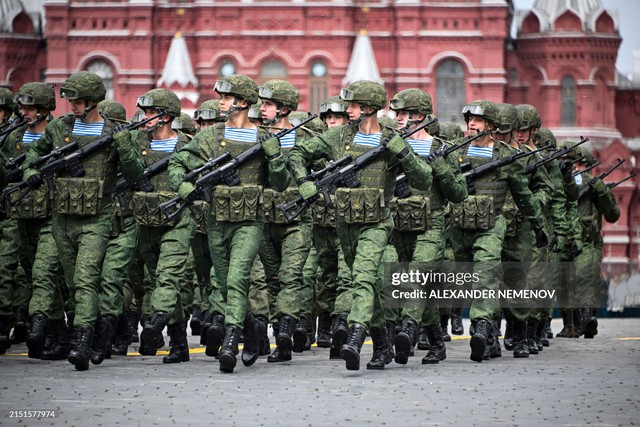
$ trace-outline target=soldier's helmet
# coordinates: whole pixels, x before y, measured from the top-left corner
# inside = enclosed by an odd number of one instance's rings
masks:
[[[105,99],[106,91],[103,81],[97,74],[86,71],[82,71],[74,74],[67,78],[60,90],[60,97],[64,98],[71,101],[80,100],[88,100],[97,103]]]
[[[534,138],[534,142],[537,147],[542,147],[547,145],[551,145],[550,149],[556,149],[557,145],[557,141],[555,137],[551,131],[547,128],[540,128],[536,134]]]
[[[293,85],[286,81],[277,79],[273,79],[265,82],[262,86],[259,86],[258,90],[259,98],[266,99],[279,103],[293,111],[297,110],[300,96],[298,90]]]
[[[464,137],[464,133],[458,124],[451,122],[440,122],[440,131],[439,136],[443,139],[449,141],[453,141]]]
[[[590,166],[594,165],[597,161],[597,160],[590,150],[582,145],[581,146],[575,147],[574,150],[577,150],[578,154],[583,156],[584,160],[582,161],[586,166]]]
[[[194,123],[192,118],[186,113],[182,112],[181,114],[172,121],[171,128],[173,130],[179,130],[186,134],[193,135],[196,133],[196,127]]]
[[[258,100],[258,86],[254,81],[245,75],[233,74],[217,81],[214,87],[214,91],[220,94],[227,94],[236,96],[242,98],[250,105],[255,104]]]
[[[0,108],[5,109],[6,111],[6,119],[8,119],[10,115],[14,112],[15,106],[13,99],[14,95],[13,92],[6,88],[0,88]]]
[[[365,80],[361,80],[350,84],[345,90],[345,88],[341,89],[340,98],[345,101],[359,103],[357,104],[368,106],[375,110],[382,110],[386,105],[387,94],[383,86],[376,82]]]
[[[497,103],[498,113],[498,120],[496,132],[502,134],[513,132],[519,128],[518,113],[516,107],[511,104],[505,103]]]
[[[112,100],[104,100],[98,103],[98,109],[101,114],[111,120],[119,122],[126,122],[126,111],[123,105],[116,101]]]
[[[388,127],[393,129],[397,129],[398,127],[397,121],[387,116],[380,116],[382,117],[378,117],[378,122],[379,122],[381,126]]]
[[[40,82],[31,82],[23,85],[20,89],[14,96],[14,103],[18,105],[32,106],[38,108],[44,109],[48,111],[53,111],[56,107],[56,100],[55,91],[52,85]]]
[[[153,108],[165,110],[167,114],[168,114],[174,118],[179,117],[181,112],[181,105],[178,96],[173,92],[167,89],[153,89],[138,98],[136,105],[137,107],[142,109],[147,108]]]
[[[320,106],[319,113],[320,111],[320,119],[324,121],[328,114],[338,114],[348,116],[347,112],[348,104],[338,96],[333,96],[326,99]]]
[[[142,109],[138,109],[130,121],[132,123],[137,123],[145,119],[145,114],[143,110]]]
[[[401,110],[416,111],[427,116],[433,114],[432,101],[431,96],[424,90],[415,88],[411,88],[402,91],[396,94],[390,101],[390,108],[395,111]]]
[[[537,110],[533,105],[527,104],[520,104],[516,106],[518,112],[519,128],[521,130],[526,130],[532,128],[540,129],[541,125],[541,120]]]
[[[259,100],[256,103],[251,105],[248,112],[248,117],[249,119],[258,120],[262,123],[262,114],[261,110],[262,102],[263,101]]]
[[[223,122],[227,119],[221,115],[220,110],[220,99],[212,99],[203,102],[194,113],[194,120],[197,122],[206,121]]]
[[[564,160],[568,159],[575,160],[579,158],[584,154],[579,146],[573,148],[560,159]],[[574,142],[565,140],[558,143],[558,148],[559,150],[574,146]],[[584,159],[580,162],[586,162],[586,159]]]
[[[486,100],[475,100],[465,105],[462,110],[462,114],[463,114],[466,122],[468,122],[471,115],[481,116],[484,120],[488,121],[497,126],[498,122],[498,110],[497,106],[494,102]]]
[[[317,133],[321,133],[326,132],[327,128],[324,122],[317,117],[303,126]],[[303,111],[294,111],[288,116],[290,123],[294,126],[296,126],[308,118],[309,114]]]

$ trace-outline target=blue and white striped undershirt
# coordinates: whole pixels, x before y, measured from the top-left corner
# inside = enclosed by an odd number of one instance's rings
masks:
[[[467,153],[468,156],[485,158],[489,158],[489,159],[493,158],[493,148],[492,146],[482,147],[478,146],[470,145],[468,150]]]
[[[151,140],[150,144],[150,148],[154,151],[165,152],[173,152],[175,147],[178,142],[178,136],[162,140]]]
[[[44,135],[44,132],[40,133],[36,133],[28,131],[26,131],[23,136],[22,141],[23,143],[28,144],[38,140],[40,137]]]
[[[582,174],[578,174],[574,176],[574,181],[578,186],[581,185],[582,185],[583,181]]]
[[[78,119],[75,119],[73,130],[72,134],[80,136],[101,136],[103,129],[104,125],[104,121],[87,123],[82,121]]]
[[[424,157],[428,156],[431,152],[431,150],[433,139],[431,136],[426,139],[408,139],[407,141],[411,147],[412,147],[416,154],[420,155],[420,156]]]
[[[353,143],[355,144],[374,147],[380,145],[380,142],[382,133],[364,134],[360,132],[357,132],[354,138]]]
[[[257,140],[257,128],[250,129],[240,128],[225,127],[224,134],[224,138],[226,139],[243,142],[251,143],[255,143]]]
[[[294,146],[295,144],[295,132],[287,133],[284,137],[280,138],[280,143],[282,148],[290,148]]]

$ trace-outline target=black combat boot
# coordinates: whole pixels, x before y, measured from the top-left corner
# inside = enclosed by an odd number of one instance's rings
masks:
[[[131,309],[127,314],[127,319],[131,333],[131,343],[135,343],[139,342],[139,334],[138,329],[140,321],[140,311],[136,309]]]
[[[112,332],[117,326],[117,321],[115,317],[111,316],[98,316],[95,329],[93,342],[92,344],[90,357],[91,361],[94,365],[98,365],[102,363],[105,358],[107,358],[111,348],[111,338]]]
[[[244,340],[241,358],[243,364],[248,367],[253,365],[258,358],[260,351],[260,336],[258,331],[259,327],[258,322],[254,317],[252,313],[248,313],[245,318],[243,330]]]
[[[181,322],[173,324],[167,326],[168,334],[170,338],[171,344],[169,355],[163,357],[162,362],[167,364],[174,363],[189,362],[190,360],[187,336],[185,324]]]
[[[441,326],[440,325],[428,327],[426,329],[431,346],[430,350],[422,360],[422,364],[437,364],[441,361],[444,361],[446,358],[446,348],[444,340]]]
[[[304,350],[307,351],[311,349],[311,347],[316,341],[315,334],[316,336],[316,322],[317,318],[311,318],[311,319],[307,326],[307,339],[304,346]],[[295,338],[294,340],[294,345],[295,343]]]
[[[597,309],[583,308],[582,313],[584,328],[584,339],[593,339],[598,332],[597,329],[598,325],[597,316],[596,318]]]
[[[440,322],[443,333],[443,339],[446,343],[451,341],[451,337],[448,333],[447,331],[449,320],[449,316],[447,315],[440,315]]]
[[[539,324],[537,334],[537,338],[544,348],[545,347],[549,347],[550,345],[549,338],[548,340],[547,333],[547,328],[549,320],[548,318],[544,318]]]
[[[330,351],[330,360],[336,360],[341,359],[340,352],[342,345],[346,343],[348,339],[349,334],[349,330],[347,322],[348,313],[340,313],[333,318],[332,327],[332,341]]]
[[[555,337],[568,338],[575,338],[575,331],[574,327],[572,309],[565,309],[561,311],[563,322],[563,329]]]
[[[51,347],[43,351],[41,358],[43,360],[63,360],[68,358],[71,348],[69,334],[69,330],[63,318],[49,321],[50,328],[48,329],[53,333],[54,339]],[[33,333],[33,326],[32,331]]]
[[[474,329],[474,333],[470,340],[471,353],[470,357],[471,361],[482,362],[484,353],[487,346],[487,341],[490,335],[490,331],[492,327],[490,322],[485,320],[478,320],[473,323]]]
[[[387,341],[389,344],[389,354],[392,359],[396,358],[395,357],[394,347],[396,338],[396,328],[397,326],[395,322],[387,319],[385,328],[387,335]]]
[[[9,333],[11,322],[11,316],[0,316],[0,355],[5,354],[7,350],[11,347],[11,341],[9,337]]]
[[[131,343],[131,338],[132,336],[127,319],[126,320],[125,315],[120,315],[118,319],[115,335],[111,351],[112,355],[123,356],[127,356],[128,348]]]
[[[287,315],[283,315],[279,320],[279,328],[278,335],[276,339],[276,346],[288,351],[292,350],[293,344],[292,337],[297,324],[296,320],[292,317]],[[304,337],[306,342],[306,330],[305,328]]]
[[[48,319],[46,315],[40,312],[38,312],[33,316],[31,330],[27,339],[28,357],[35,359],[41,359],[47,333]]]
[[[258,316],[255,318],[256,322],[257,332],[259,339],[259,356],[269,355],[271,353],[269,337],[268,336],[268,325],[269,323],[267,318],[263,316]]]
[[[516,319],[505,311],[505,316],[506,324],[504,338],[503,340],[504,344],[505,350],[510,351],[514,350],[514,331],[513,329]]]
[[[92,326],[88,325],[78,326],[73,328],[73,348],[70,352],[67,360],[74,365],[75,369],[81,371],[87,370],[89,366],[90,355],[94,332]]]
[[[574,326],[575,334],[574,338],[578,338],[584,334],[584,329],[582,313],[581,309],[575,309],[573,311],[572,310]]]
[[[461,335],[464,333],[464,329],[462,319],[462,308],[451,308],[451,333],[454,335]]]
[[[192,336],[200,336],[202,324],[201,321],[202,312],[200,306],[194,305],[192,309],[191,318],[189,325],[191,329]]]
[[[545,332],[547,336],[548,339],[553,339],[554,336],[551,327],[551,318],[550,316],[547,320],[546,328]]]
[[[537,330],[538,324],[538,320],[530,317],[527,321],[527,341],[530,355],[537,355],[539,352],[538,346],[535,340],[535,335]]]
[[[414,320],[410,319],[405,319],[402,325],[402,330],[396,335],[395,344],[395,355],[394,359],[397,364],[407,364],[411,350],[417,337],[418,330],[418,326]]]
[[[527,322],[521,320],[513,319],[513,328],[512,326],[513,334],[513,352],[514,358],[529,358],[529,348],[527,336]]]
[[[419,350],[429,350],[430,348],[430,344],[427,332],[425,327],[421,326],[419,329],[419,331],[417,339],[417,346]]]
[[[367,365],[367,369],[372,370],[380,370],[384,369],[385,365],[390,363],[393,359],[390,352],[390,346],[388,340],[387,332],[385,327],[381,328],[375,328],[371,327],[371,336],[373,343],[373,355],[371,360]]]
[[[145,324],[140,336],[140,340],[139,353],[142,355],[156,355],[157,351],[161,346],[161,342],[164,342],[163,337],[163,331],[167,323],[167,314],[163,312],[155,312]]]
[[[331,319],[329,313],[324,312],[320,314],[318,318],[317,341],[317,347],[324,348],[329,348],[331,345]]]
[[[74,310],[70,310],[65,313],[66,314],[66,318],[67,326],[72,332],[74,328],[75,311]]]
[[[293,332],[293,344],[292,351],[296,353],[302,353],[305,349],[308,339],[308,331],[311,325],[311,318],[307,313],[302,313]]]
[[[200,322],[201,322],[200,337],[200,345],[206,346],[206,334],[211,325],[213,314],[206,310],[201,313],[201,317]]]
[[[210,357],[218,357],[219,351],[225,336],[225,316],[218,314],[214,314],[211,319],[211,326],[207,329],[206,336],[206,347],[205,354]]]
[[[236,326],[227,326],[221,349],[219,360],[219,368],[221,372],[232,373],[236,365],[236,356],[238,353],[238,343],[242,332],[240,328]]]
[[[340,351],[340,355],[343,360],[345,360],[347,370],[360,370],[360,351],[366,337],[366,331],[363,325],[356,323],[349,328],[349,335],[347,343],[343,344]]]
[[[483,360],[489,360],[493,358],[501,357],[501,347],[499,339],[499,320],[493,320],[490,324],[490,331],[489,335],[487,339],[485,351],[483,356]]]
[[[24,343],[29,335],[29,321],[28,310],[26,306],[17,306],[14,310],[16,319],[13,331],[12,342],[15,344]]]

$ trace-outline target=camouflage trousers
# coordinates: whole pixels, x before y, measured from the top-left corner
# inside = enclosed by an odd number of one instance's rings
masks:
[[[99,208],[97,215],[90,216],[79,216],[54,213],[52,219],[52,231],[58,250],[59,258],[62,264],[66,280],[75,301],[75,310],[74,327],[93,325],[99,313],[102,263],[105,255],[111,227],[111,217],[113,210],[111,203],[106,203]]]
[[[506,226],[504,217],[498,214],[494,227],[488,230],[466,229],[457,226],[453,226],[450,231],[451,243],[456,262],[469,266],[473,262],[473,273],[477,274],[478,281],[473,283],[473,289],[483,291],[494,291],[495,295],[502,285],[503,275],[501,263],[501,253],[503,245]],[[471,303],[469,316],[472,321],[485,320],[491,322],[500,310],[500,305],[497,298],[476,298]]]
[[[313,241],[313,245],[316,251],[316,260],[315,267],[317,268],[315,277],[314,290],[315,311],[319,315],[323,313],[334,314],[340,312],[347,312],[350,308],[350,300],[347,308],[344,303],[338,312],[335,308],[338,288],[343,286],[350,274],[349,269],[344,260],[344,255],[335,228],[331,227],[326,227],[314,224],[312,228]]]
[[[501,255],[503,263],[503,282],[508,289],[524,289],[528,288],[528,281],[532,259],[533,244],[531,227],[528,221],[523,221],[515,228],[515,232],[513,236],[505,236]],[[523,321],[527,321],[531,310],[521,307],[509,307],[507,309],[516,320]],[[502,315],[499,310],[495,315],[496,319],[500,319]],[[534,281],[540,278],[533,277]]]
[[[145,265],[153,291],[150,298],[151,312],[165,312],[168,316],[168,324],[175,324],[184,321],[184,306],[191,303],[183,300],[183,291],[192,295],[193,280],[195,275],[193,265],[193,257],[190,253],[191,242],[195,231],[195,223],[192,213],[186,209],[182,214],[178,223],[172,227],[152,227],[139,225],[138,230],[140,254]]]
[[[212,262],[211,261],[211,255],[209,251],[208,238],[206,233],[195,232],[191,247],[195,262],[196,281],[194,287],[193,305],[200,306],[203,311],[209,310],[209,303],[208,298],[211,292],[211,286],[210,286]]]
[[[347,321],[350,326],[356,323],[361,324],[368,330],[372,327],[384,327],[384,316],[382,310],[382,293],[379,287],[379,271],[383,256],[393,227],[393,223],[388,208],[386,210],[385,220],[376,223],[366,224],[347,224],[343,222],[337,222],[336,229],[348,268],[349,267],[350,276],[343,287],[339,288],[336,300],[336,311],[338,307],[338,299],[348,291],[347,297],[351,302]]]
[[[4,219],[0,221],[0,316],[7,316],[13,315],[13,308],[21,305],[28,306],[31,295],[31,289],[30,280],[26,280],[25,274],[18,275],[20,270],[21,253],[20,251],[21,245],[17,221],[14,219]],[[30,272],[29,267],[26,270]]]
[[[604,283],[601,274],[602,248],[593,242],[583,242],[583,250],[578,256],[575,261],[575,300],[576,308],[598,308],[600,305],[600,300],[604,287]]]
[[[303,269],[310,251],[312,238],[310,216],[306,214],[301,221],[290,224],[265,223],[259,253],[264,268],[272,316],[271,321],[276,322],[281,316],[286,315],[290,316],[297,320],[302,313],[311,314],[313,300],[313,289],[303,278]]]
[[[266,319],[270,319],[271,308],[269,302],[269,297],[265,271],[264,267],[259,257],[256,257],[250,273],[250,284],[248,296],[250,309],[254,316],[259,316]]]

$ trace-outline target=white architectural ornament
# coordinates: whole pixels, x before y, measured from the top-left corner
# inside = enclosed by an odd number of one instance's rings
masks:
[[[348,86],[350,83],[361,80],[368,80],[383,84],[383,80],[381,79],[370,38],[367,34],[366,30],[362,29],[356,39],[346,74],[342,82],[342,86]]]

